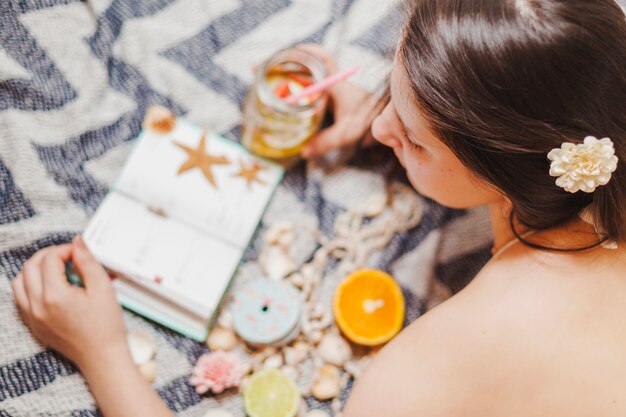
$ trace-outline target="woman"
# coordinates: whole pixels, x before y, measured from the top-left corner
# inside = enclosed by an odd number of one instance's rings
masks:
[[[392,148],[416,190],[446,206],[465,208],[489,204],[494,236],[494,256],[467,288],[414,322],[382,350],[357,384],[345,409],[344,417],[393,416],[626,416],[626,264],[626,170],[626,19],[614,0],[414,0],[398,49],[391,78],[389,101],[371,125],[373,137]],[[40,339],[73,360],[83,372],[105,416],[165,415],[169,413],[132,365],[125,342],[123,321],[107,276],[79,239],[71,245],[48,248],[33,256],[13,284],[16,300],[27,324]],[[367,124],[367,109],[356,111],[358,103],[374,101],[346,83],[335,89],[336,124],[317,138],[304,153],[309,157],[356,140]],[[86,282],[86,290],[70,287],[65,281],[63,265],[71,257]]]

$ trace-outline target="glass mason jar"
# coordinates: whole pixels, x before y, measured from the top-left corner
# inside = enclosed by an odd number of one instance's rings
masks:
[[[300,99],[296,104],[289,104],[284,99],[327,77],[327,67],[321,58],[308,51],[296,47],[280,50],[261,65],[256,72],[256,76],[244,104],[243,119],[242,142],[252,153],[275,160],[282,160],[299,154],[303,146],[318,130],[324,115],[328,98],[327,92],[322,92]]]

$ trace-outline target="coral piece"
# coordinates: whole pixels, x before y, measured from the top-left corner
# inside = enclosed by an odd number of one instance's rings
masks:
[[[216,394],[223,392],[227,388],[239,386],[244,375],[245,367],[243,362],[239,356],[233,353],[229,352],[218,351],[203,355],[198,360],[189,381],[195,386],[197,394],[203,394],[210,390]]]

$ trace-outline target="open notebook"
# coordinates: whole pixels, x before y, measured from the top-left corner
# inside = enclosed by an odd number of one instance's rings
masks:
[[[114,282],[119,302],[125,307],[199,341],[205,340],[214,316],[265,209],[284,172],[282,167],[253,156],[238,144],[178,119],[173,130],[164,135],[144,128],[116,184],[93,216],[82,237],[96,258],[106,267],[118,275]]]

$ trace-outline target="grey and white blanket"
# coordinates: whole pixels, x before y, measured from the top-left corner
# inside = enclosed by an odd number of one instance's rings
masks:
[[[383,79],[390,66],[389,56],[398,36],[399,16],[393,5],[379,0],[19,0],[1,0],[0,5],[0,338],[0,417],[100,415],[83,379],[71,363],[37,343],[17,316],[10,287],[23,262],[41,247],[66,242],[81,231],[118,174],[140,126],[145,109],[152,104],[165,105],[192,122],[235,140],[239,139],[242,100],[252,79],[251,67],[283,47],[302,42],[319,42],[336,54],[340,68],[358,63],[365,69],[353,80],[371,90]],[[407,301],[407,324],[426,311],[431,293],[439,294],[438,299],[461,288],[489,258],[490,232],[485,210],[450,210],[425,200],[426,211],[420,224],[409,232],[397,234],[385,250],[372,259],[370,266],[390,271],[402,285]],[[290,169],[266,213],[261,227],[281,218],[314,226],[329,235],[336,215],[384,186],[383,177],[394,169],[393,155],[379,148],[363,151],[344,163],[310,176],[311,167],[302,162]],[[243,417],[241,396],[228,392],[219,396],[198,396],[187,381],[194,362],[208,348],[130,313],[124,313],[129,328],[149,331],[158,345],[156,391],[179,416],[199,416],[218,403]],[[246,254],[244,266],[255,264],[259,238]],[[328,408],[328,404],[308,398],[309,407]],[[315,249],[311,247],[299,255],[304,260]]]

